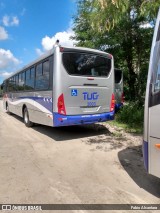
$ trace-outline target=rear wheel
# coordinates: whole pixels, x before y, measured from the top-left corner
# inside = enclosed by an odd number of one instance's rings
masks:
[[[32,123],[29,119],[29,114],[27,108],[24,108],[23,118],[24,120],[24,124],[28,127],[32,127],[33,125],[33,121]]]

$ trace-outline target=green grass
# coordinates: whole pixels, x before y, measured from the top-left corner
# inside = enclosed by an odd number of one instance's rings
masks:
[[[116,126],[116,127],[124,129],[126,132],[131,133],[142,134],[143,132],[143,127],[141,126],[137,126],[139,125],[132,127],[130,127],[130,125],[124,123],[118,122],[120,121],[112,120],[114,121],[111,121],[108,123],[112,126]]]
[[[127,132],[134,133],[142,134],[143,132],[143,122],[144,110],[142,106],[139,106],[135,103],[131,103],[133,102],[126,104],[116,115],[114,120],[110,122],[111,126],[115,126],[123,129]]]

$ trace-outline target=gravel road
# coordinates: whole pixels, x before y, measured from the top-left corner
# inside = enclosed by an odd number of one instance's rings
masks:
[[[141,148],[142,136],[127,134],[123,130],[111,128],[109,124],[99,124],[84,126],[80,126],[57,128],[53,128],[36,124],[33,128],[27,128],[23,123],[22,119],[14,115],[8,115],[2,108],[2,101],[0,101],[0,166],[1,170],[0,175],[0,203],[39,204],[160,204],[160,179],[147,174],[144,169]],[[99,212],[99,211],[75,210],[64,212]],[[115,212],[117,211],[100,211],[101,212]],[[127,212],[123,210],[118,212]],[[148,213],[153,211],[144,211]],[[64,211],[56,211],[60,213]]]

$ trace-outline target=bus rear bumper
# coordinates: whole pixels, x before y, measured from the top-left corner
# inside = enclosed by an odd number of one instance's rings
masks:
[[[112,112],[105,113],[90,115],[74,115],[76,116],[62,115],[57,113],[53,113],[53,126],[57,127],[60,126],[66,126],[75,125],[90,124],[98,122],[104,122],[109,120],[113,120],[114,118],[114,111]]]
[[[115,105],[115,109],[116,111],[120,110],[123,106],[123,103],[116,103]]]
[[[144,165],[147,172],[148,172],[148,142],[144,141],[143,142],[142,148],[143,154]]]

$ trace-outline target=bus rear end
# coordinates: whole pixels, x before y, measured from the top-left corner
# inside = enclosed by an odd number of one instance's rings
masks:
[[[123,86],[123,74],[122,70],[118,69],[115,69],[115,102],[116,100],[115,107],[116,111],[117,111],[122,107],[124,103],[124,99]]]
[[[63,126],[72,125],[89,124],[97,122],[102,122],[114,119],[115,102],[114,89],[114,80],[113,57],[109,54],[103,52],[85,48],[69,48],[57,47],[55,51],[55,59],[53,81],[53,98],[54,126]]]

